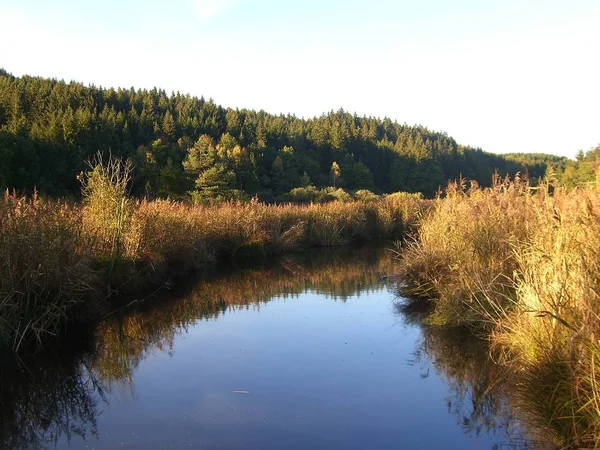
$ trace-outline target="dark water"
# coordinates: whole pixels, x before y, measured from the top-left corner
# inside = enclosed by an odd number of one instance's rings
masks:
[[[394,258],[382,250],[367,249],[338,252],[317,252],[301,257],[286,257],[268,268],[248,269],[199,281],[181,293],[162,300],[147,300],[134,309],[110,316],[92,333],[75,333],[55,348],[17,365],[3,360],[0,394],[2,402],[1,448],[111,448],[334,449],[446,449],[545,448],[526,439],[532,434],[514,417],[509,396],[502,387],[508,375],[488,358],[485,347],[468,335],[420,326],[418,318],[398,312],[393,282],[384,276],[394,273]]]

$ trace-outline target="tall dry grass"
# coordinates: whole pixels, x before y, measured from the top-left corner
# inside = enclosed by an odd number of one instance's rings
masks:
[[[269,205],[255,201],[247,202],[231,202],[208,205],[197,204],[193,205],[165,200],[151,201],[141,201],[136,204],[132,215],[131,226],[125,233],[128,251],[125,256],[131,260],[146,261],[155,268],[186,266],[190,268],[204,267],[217,259],[233,257],[241,251],[253,254],[267,254],[318,246],[337,246],[359,241],[397,238],[416,224],[418,216],[426,201],[413,198],[405,201],[393,198],[384,198],[376,201],[364,202],[333,202],[325,204],[296,205],[292,204]]]
[[[90,265],[89,242],[85,235],[81,208],[61,202],[39,202],[36,196],[31,199],[25,199],[6,192],[0,202],[0,343],[18,349],[31,341],[42,342],[47,336],[56,334],[66,317],[73,316],[77,308],[94,290],[94,275]]]
[[[537,230],[516,255],[519,269],[514,278],[516,293],[513,306],[493,332],[494,341],[505,350],[508,358],[515,359],[522,370],[522,393],[525,399],[523,409],[535,418],[547,424],[549,430],[561,445],[578,448],[582,446],[600,447],[600,301],[600,194],[592,189],[579,189],[572,191],[557,191],[553,197],[536,209]]]
[[[92,250],[96,259],[103,261],[109,271],[112,271],[127,253],[126,242],[126,233],[130,230],[133,211],[133,201],[128,196],[128,187],[131,180],[132,166],[131,162],[110,156],[104,162],[102,153],[98,154],[88,161],[89,171],[80,174],[78,178],[82,185],[82,193],[85,207],[82,209],[84,218],[85,231],[91,238],[94,246]]]
[[[491,327],[509,304],[514,289],[511,278],[518,265],[514,249],[526,243],[535,227],[537,205],[544,202],[544,193],[532,194],[527,182],[519,179],[513,180],[495,178],[491,188],[480,188],[475,182],[469,185],[463,180],[449,184],[443,196],[438,197],[430,211],[421,222],[415,239],[411,240],[402,251],[405,275],[403,291],[412,297],[434,298],[436,307],[430,320],[434,322],[483,327]]]
[[[487,334],[504,362],[516,369],[522,409],[551,435],[564,448],[598,447],[600,443],[600,344],[598,340],[600,328],[600,194],[594,189],[564,190],[546,183],[534,189],[519,179],[496,181],[491,189],[467,188],[461,183],[451,184],[444,197],[437,199],[430,213],[422,222],[415,240],[404,249],[405,284],[401,288],[405,293],[431,298],[435,306],[430,322],[457,325],[468,325]]]

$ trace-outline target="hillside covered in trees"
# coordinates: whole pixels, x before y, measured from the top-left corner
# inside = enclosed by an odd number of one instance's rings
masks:
[[[339,110],[309,120],[289,115],[275,115],[260,111],[224,108],[209,100],[157,89],[145,90],[104,88],[31,76],[15,77],[3,70],[0,74],[0,187],[29,192],[35,187],[42,193],[53,196],[77,196],[79,191],[77,176],[85,167],[85,162],[98,151],[131,159],[135,167],[131,194],[139,196],[205,199],[242,198],[257,195],[263,200],[294,199],[294,194],[311,192],[330,186],[347,190],[368,190],[378,193],[401,191],[418,192],[430,197],[449,180],[461,176],[487,186],[496,170],[502,175],[527,172],[532,179],[543,176],[550,164],[561,174],[573,161],[548,155],[516,154],[502,156],[463,146],[444,133],[434,132],[424,127],[403,125],[386,118],[361,117]]]

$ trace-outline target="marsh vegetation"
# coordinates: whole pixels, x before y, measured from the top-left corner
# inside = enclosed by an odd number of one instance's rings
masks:
[[[594,186],[564,190],[551,179],[534,188],[519,178],[512,180],[496,178],[491,188],[483,188],[461,181],[451,184],[420,223],[415,239],[402,250],[403,276],[398,288],[407,296],[433,302],[433,310],[427,320],[433,325],[466,327],[490,340],[496,359],[514,369],[517,377],[523,414],[542,427],[563,448],[597,447],[600,443],[599,353],[598,334],[600,327],[599,276],[600,196]]]
[[[423,350],[451,380],[464,369],[444,360],[458,347],[439,336],[459,330],[489,342],[489,352],[502,368],[491,380],[462,377],[456,391],[487,399],[487,385],[503,378],[511,387],[510,401],[485,403],[489,411],[514,410],[563,448],[600,447],[600,299],[600,147],[578,153],[575,160],[543,154],[495,155],[459,144],[446,134],[373,117],[357,117],[341,110],[310,119],[222,107],[209,100],[154,90],[108,89],[27,76],[15,77],[0,69],[0,324],[0,350],[19,358],[54,351],[75,327],[101,331],[92,370],[87,349],[74,364],[32,375],[77,401],[78,413],[94,434],[93,405],[86,390],[107,381],[128,379],[150,349],[171,347],[180,327],[193,327],[197,317],[216,317],[224,311],[260,305],[275,294],[296,293],[329,280],[333,295],[354,291],[353,267],[316,273],[290,262],[284,272],[254,270],[250,278],[230,278],[227,286],[209,277],[186,298],[163,304],[144,301],[159,291],[179,286],[190,275],[231,268],[241,261],[261,261],[315,247],[333,247],[375,241],[396,242],[401,266],[398,291],[416,305],[426,304]],[[5,391],[33,406],[2,419],[23,432],[16,439],[26,443],[36,441],[36,408],[49,418],[61,405],[57,397],[48,396],[48,409],[36,404],[38,384]],[[479,406],[465,422],[471,430],[496,429]],[[82,434],[59,421],[52,425],[58,434]],[[8,365],[8,379],[21,369]],[[149,318],[156,310],[165,316]]]

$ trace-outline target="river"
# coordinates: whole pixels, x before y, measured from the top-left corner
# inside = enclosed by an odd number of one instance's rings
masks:
[[[2,425],[0,439],[1,448],[114,449],[194,448],[219,449],[514,449],[547,448],[519,419],[506,385],[510,375],[491,360],[484,344],[462,332],[422,326],[420,315],[403,313],[395,290],[395,257],[384,249],[365,249],[323,250],[279,258],[269,264],[208,275],[168,293],[162,292],[106,317],[94,330],[73,330],[51,348],[17,364],[4,360],[1,376]]]

